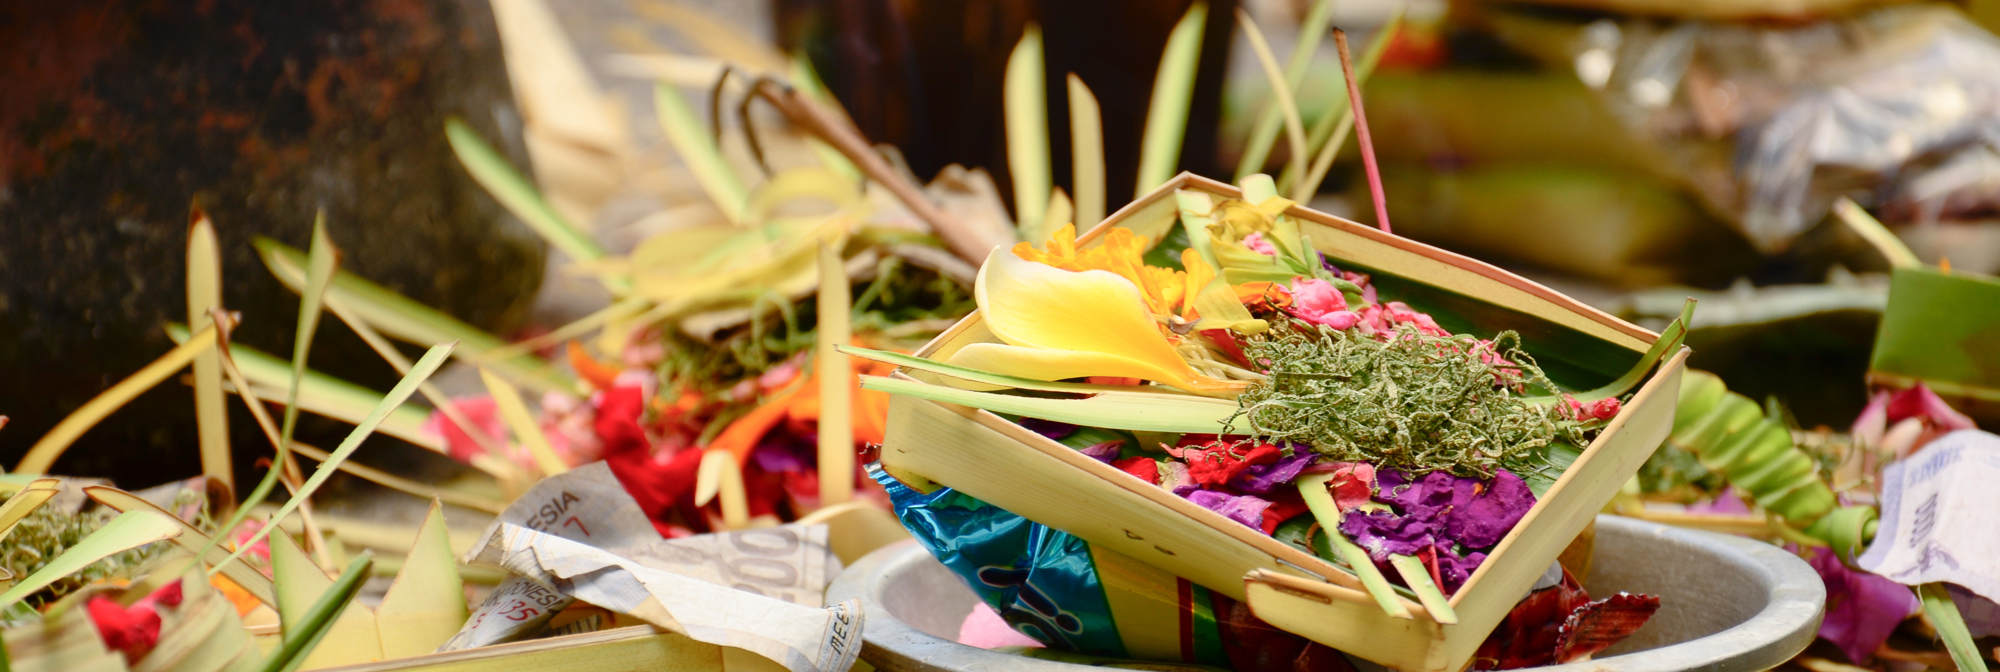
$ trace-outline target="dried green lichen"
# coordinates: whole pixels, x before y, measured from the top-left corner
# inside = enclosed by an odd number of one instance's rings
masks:
[[[1528,403],[1518,389],[1557,389],[1519,346],[1517,334],[1503,331],[1488,344],[1468,335],[1433,336],[1407,325],[1387,340],[1285,319],[1267,333],[1246,339],[1242,347],[1251,361],[1269,368],[1272,378],[1241,395],[1238,416],[1246,416],[1256,441],[1301,443],[1336,460],[1368,462],[1377,466],[1423,473],[1442,470],[1463,476],[1489,477],[1500,466],[1522,474],[1541,468],[1540,450],[1557,441],[1586,446],[1585,427],[1567,417],[1560,406]]]

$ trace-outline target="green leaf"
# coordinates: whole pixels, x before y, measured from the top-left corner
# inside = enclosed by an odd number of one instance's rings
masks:
[[[1326,34],[1331,21],[1332,0],[1316,0],[1300,24],[1298,36],[1288,60],[1285,71],[1285,82],[1295,98],[1301,87],[1315,51]],[[1281,126],[1281,111],[1272,107],[1264,107],[1245,142],[1234,178],[1238,181],[1263,169]]]
[[[1961,672],[1984,672],[1988,669],[1980,654],[1967,625],[1944,584],[1935,582],[1923,584],[1917,588],[1925,613],[1936,627],[1937,632]]]
[[[1591,402],[1618,396],[1638,385],[1655,365],[1679,349],[1684,342],[1696,303],[1692,298],[1684,303],[1681,316],[1663,330],[1650,349],[1629,369],[1619,378],[1599,388],[1567,395],[1580,402]],[[1531,403],[1557,403],[1557,397],[1536,397],[1524,399]]]
[[[321,464],[294,495],[272,517],[273,524],[266,526],[241,544],[240,548],[224,564],[239,557],[278,527],[277,523],[289,515],[318,489],[337,469],[337,465],[352,455],[388,414],[416,391],[417,386],[431,375],[446,361],[455,345],[448,343],[432,347],[416,364],[413,370],[400,381],[377,406],[330,455],[330,459]],[[248,511],[250,507],[246,505],[243,510]]]
[[[1135,194],[1144,194],[1171,179],[1179,159],[1197,71],[1206,16],[1206,3],[1198,1],[1193,3],[1170,34],[1157,71],[1144,128]]]
[[[514,350],[502,339],[435,309],[350,273],[337,271],[326,291],[329,297],[347,307],[386,335],[414,344],[425,345],[455,340],[460,342],[459,356],[495,370],[539,391],[556,390],[573,391],[576,383],[565,374],[555,371],[544,362]],[[305,285],[307,259],[304,253],[271,239],[259,237],[253,243],[267,267],[277,279],[295,292],[302,291]],[[486,360],[489,354],[505,354]]]
[[[0,595],[0,611],[60,579],[83,569],[109,556],[173,537],[181,533],[181,527],[171,517],[148,511],[134,511],[123,513],[67,549],[47,564]]]
[[[1046,240],[1054,222],[1043,222],[1052,187],[1043,42],[1039,28],[1030,23],[1010,55],[1004,75],[1004,114],[1009,173],[1013,187],[1017,229],[1022,240],[1037,242]]]
[[[1993,354],[2000,351],[2000,329],[1995,328],[1993,307],[2000,304],[2000,278],[1960,272],[1946,273],[1934,268],[1914,267],[1893,270],[1887,308],[1883,314],[1871,356],[1869,371],[1871,381],[1905,388],[1920,382],[1947,399],[1964,398],[1986,402],[2000,401],[2000,366],[1994,366]],[[1982,403],[1960,407],[1980,414]]]
[[[1334,475],[1322,473],[1303,476],[1297,480],[1296,485],[1311,514],[1326,534],[1335,550],[1362,582],[1368,593],[1389,616],[1410,620],[1413,616],[1402,602],[1392,586],[1363,549],[1338,531],[1343,515],[1328,490],[1327,485]]]
[[[1106,392],[1153,392],[1152,388],[1139,388],[1132,386],[1045,381],[993,373],[910,355],[850,346],[838,346],[837,351],[853,356],[913,369],[921,370],[979,383],[1019,389],[1084,394],[1094,394]],[[1178,391],[1162,391],[1158,394],[1180,396]]]
[[[664,84],[656,86],[654,100],[657,116],[668,140],[708,196],[730,221],[741,223],[743,209],[748,200],[748,192],[741,179],[726,161],[705,127],[689,107],[680,92]]]
[[[605,256],[604,251],[584,233],[568,222],[549,205],[530,181],[459,119],[453,118],[446,121],[446,135],[455,153],[470,175],[507,209],[552,245],[574,260],[581,262],[594,261]]]
[[[1096,97],[1079,77],[1072,73],[1067,76],[1073,163],[1072,184],[1075,200],[1075,222],[1078,232],[1088,231],[1102,221],[1106,212],[1107,194],[1101,111]]]
[[[370,575],[373,562],[372,552],[365,552],[353,560],[331,587],[309,608],[297,631],[288,631],[279,647],[266,661],[262,672],[293,672],[301,665],[342,613],[353,601]]]
[[[879,376],[862,376],[862,388],[973,407],[994,412],[1120,430],[1180,433],[1242,434],[1248,431],[1246,427],[1230,424],[1230,418],[1238,411],[1236,402],[1186,395],[1126,392],[1104,392],[1082,399],[1056,399],[971,391]]]

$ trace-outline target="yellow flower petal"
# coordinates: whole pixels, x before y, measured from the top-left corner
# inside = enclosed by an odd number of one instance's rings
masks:
[[[1126,278],[1108,271],[1067,271],[1024,259],[1005,249],[996,249],[981,270],[974,291],[988,328],[1005,343],[1018,349],[1051,351],[1046,355],[968,347],[974,354],[957,353],[951,363],[1008,374],[1052,380],[1089,376],[1137,377],[1204,394],[1225,394],[1242,389],[1242,384],[1200,377],[1179,355],[1161,333],[1138,287]],[[1007,369],[990,368],[960,358],[983,358],[996,366],[1016,367]]]

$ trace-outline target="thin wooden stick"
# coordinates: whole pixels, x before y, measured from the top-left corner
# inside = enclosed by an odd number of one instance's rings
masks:
[[[1335,28],[1334,36],[1350,100],[1350,105],[1355,121],[1355,130],[1379,227],[1383,232],[1392,232],[1386,206],[1386,200],[1367,122],[1350,50],[1344,30]]]
[[[931,225],[955,255],[975,265],[982,263],[991,250],[982,237],[970,227],[932,201],[921,189],[892,168],[873,148],[863,136],[843,119],[794,88],[769,79],[759,80],[753,90],[755,95],[768,101],[791,121],[813,136],[819,137],[851,161],[867,178],[884,186],[920,219]]]

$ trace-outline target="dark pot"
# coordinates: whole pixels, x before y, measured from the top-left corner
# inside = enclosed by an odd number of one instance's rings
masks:
[[[185,246],[190,204],[198,200],[215,220],[223,249],[226,303],[245,315],[238,340],[271,353],[290,353],[298,301],[260,263],[249,242],[259,234],[305,248],[316,210],[324,209],[332,238],[343,251],[345,268],[485,328],[506,331],[521,319],[543,274],[544,244],[482,192],[459,167],[442,133],[446,118],[462,117],[487,139],[502,139],[518,165],[526,162],[493,16],[485,0],[311,0],[302,2],[79,0],[6,3],[0,10],[0,178],[0,413],[14,420],[0,435],[0,458],[9,468],[37,438],[76,407],[172,347],[161,325],[185,319]],[[56,473],[113,477],[126,486],[142,486],[199,472],[190,391],[171,379],[90,431],[56,464]],[[397,375],[335,319],[327,315],[312,350],[315,368],[385,390]],[[240,482],[268,447],[235,400],[231,401]],[[304,424],[302,436],[331,446],[346,429],[328,420]]]

